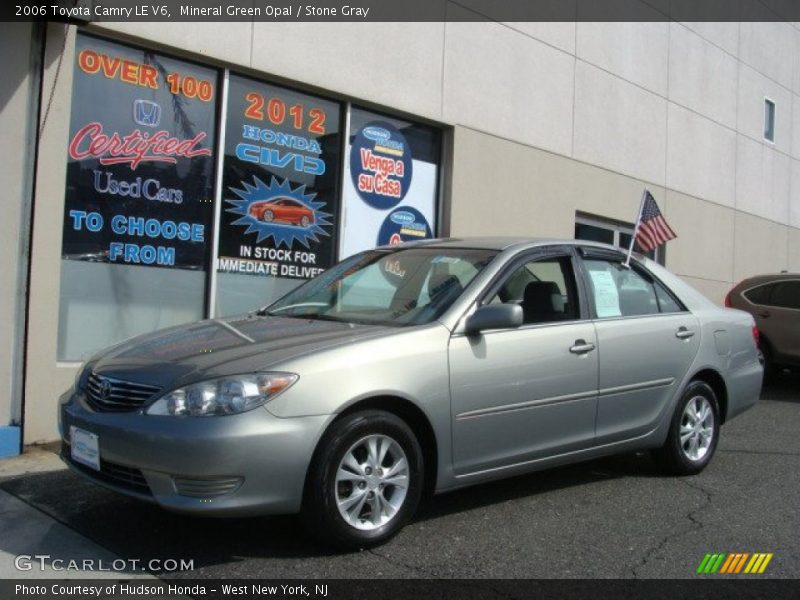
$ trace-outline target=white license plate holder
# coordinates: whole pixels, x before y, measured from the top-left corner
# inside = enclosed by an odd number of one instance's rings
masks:
[[[70,426],[70,436],[71,458],[75,461],[87,466],[100,472],[99,436],[93,433],[74,426]]]

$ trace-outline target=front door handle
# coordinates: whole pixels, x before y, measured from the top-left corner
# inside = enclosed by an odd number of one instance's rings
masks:
[[[760,312],[759,311],[759,316],[763,318],[768,318],[772,315],[771,314],[768,310],[764,310]]]
[[[595,344],[591,343],[587,343],[584,339],[579,339],[575,341],[574,345],[570,347],[569,351],[574,354],[584,354],[593,351],[595,348]]]
[[[695,332],[690,330],[683,326],[682,326],[676,331],[675,336],[680,339],[688,339],[694,336]]]

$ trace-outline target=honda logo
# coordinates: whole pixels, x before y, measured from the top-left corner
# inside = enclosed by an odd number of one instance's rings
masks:
[[[141,99],[136,99],[133,105],[133,120],[140,125],[150,127],[155,127],[159,124],[161,115],[161,109],[160,105],[154,102]]]

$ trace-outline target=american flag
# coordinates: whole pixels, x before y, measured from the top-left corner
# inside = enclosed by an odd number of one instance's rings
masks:
[[[667,223],[659,209],[654,198],[650,192],[645,190],[645,195],[640,214],[635,240],[638,245],[643,252],[647,253],[677,236]]]

